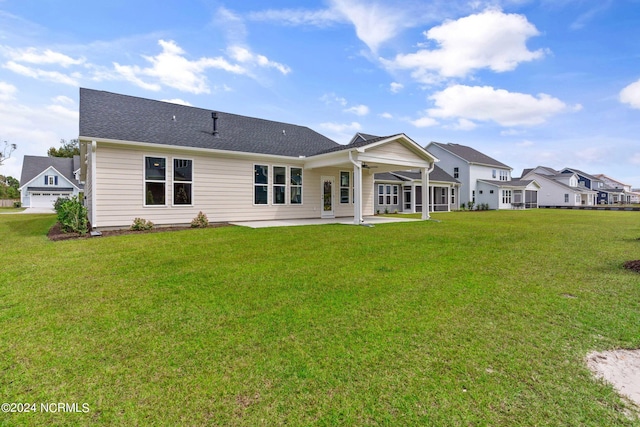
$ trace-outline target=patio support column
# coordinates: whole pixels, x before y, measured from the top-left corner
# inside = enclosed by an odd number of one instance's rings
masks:
[[[349,155],[349,160],[353,163],[354,167],[353,171],[354,191],[354,225],[359,225],[363,223],[362,212],[362,163],[353,159],[352,153],[350,150]]]
[[[429,210],[430,210],[429,197],[429,172],[430,172],[428,168],[422,168],[421,172],[422,176],[422,216],[421,220],[426,220],[430,219]]]
[[[446,200],[447,208],[447,212],[450,212],[451,210],[451,202],[450,204],[451,197],[450,192],[451,194],[451,187],[449,184],[447,187],[447,196]]]

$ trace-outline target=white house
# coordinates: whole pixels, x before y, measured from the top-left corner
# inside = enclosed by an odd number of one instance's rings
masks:
[[[566,171],[562,173],[549,167],[539,166],[535,168],[527,169],[523,171],[522,179],[533,179],[539,184],[538,201],[539,206],[591,206],[596,205],[598,191],[592,190],[581,184],[577,173]]]
[[[429,174],[437,159],[404,133],[341,145],[306,127],[112,93],[80,88],[80,116],[81,176],[85,184],[85,200],[92,228],[128,227],[137,216],[161,225],[189,223],[201,210],[213,222],[352,216],[355,224],[362,224],[364,215],[374,215],[374,171],[379,172],[413,169],[422,171],[423,200],[429,186]],[[429,209],[424,209],[422,219],[429,219]]]
[[[460,182],[459,203],[469,205],[470,201],[473,205],[485,204],[491,209],[532,208],[537,207],[537,192],[540,186],[532,179],[512,180],[511,174],[512,168],[470,147],[458,144],[431,142],[425,149],[439,159],[439,167]]]
[[[40,208],[52,208],[56,200],[60,197],[78,196],[83,190],[83,186],[80,180],[80,157],[64,158],[26,155],[24,157],[20,183],[21,202],[23,207]]]

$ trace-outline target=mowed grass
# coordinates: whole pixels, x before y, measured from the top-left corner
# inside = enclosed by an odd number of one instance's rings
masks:
[[[640,212],[535,210],[508,212],[467,212],[434,214],[435,221],[379,225],[373,228],[338,225],[260,229],[233,227],[52,242],[44,236],[55,220],[52,215],[0,215],[2,270],[0,274],[0,393],[3,402],[88,403],[88,413],[15,413],[0,413],[1,425],[280,425],[587,426],[640,425],[639,421],[610,386],[594,380],[583,362],[588,351],[640,347],[640,275],[623,269],[623,261],[640,258]]]

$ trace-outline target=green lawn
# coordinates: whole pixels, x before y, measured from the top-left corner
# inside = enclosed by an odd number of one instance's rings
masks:
[[[434,214],[435,221],[378,225],[374,228],[336,225],[263,229],[232,227],[51,242],[44,235],[54,221],[54,215],[0,215],[1,272],[0,277],[0,393],[3,402],[37,403],[38,413],[0,413],[0,425],[278,425],[591,426],[640,425],[611,387],[593,380],[583,361],[591,350],[640,347],[640,276],[621,267],[625,260],[640,259],[640,212],[535,210],[502,212],[462,212]],[[88,403],[88,413],[43,413],[40,403]]]

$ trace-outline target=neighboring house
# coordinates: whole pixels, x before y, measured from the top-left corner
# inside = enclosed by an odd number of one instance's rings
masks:
[[[511,175],[512,168],[470,147],[458,144],[431,142],[425,149],[440,160],[439,165],[444,171],[460,182],[459,203],[468,206],[470,202],[476,205],[485,204],[491,209],[537,208],[537,193],[540,186],[532,179],[512,180]]]
[[[394,172],[375,173],[374,184],[376,193],[375,206],[376,212],[388,212],[415,213],[422,212],[422,173],[418,171],[392,171]],[[459,208],[458,195],[460,187],[460,183],[436,165],[429,175],[429,208],[431,212],[456,210]]]
[[[353,216],[355,224],[363,223],[363,216],[374,214],[374,173],[410,169],[422,171],[423,199],[429,184],[429,173],[438,159],[404,134],[353,141],[350,145],[341,145],[306,127],[112,93],[80,88],[80,141],[82,164],[81,176],[85,184],[85,200],[92,228],[128,227],[137,216],[161,225],[189,223],[201,210],[213,222]],[[422,214],[423,219],[430,218],[427,208]]]
[[[633,203],[632,199],[636,199],[636,194],[631,190],[631,185],[625,184],[603,174],[594,175],[603,182],[605,191],[610,192],[610,198],[608,203]]]
[[[79,178],[80,174],[80,156],[69,158],[34,156],[25,155],[22,166],[20,194],[22,206],[34,208],[52,208],[56,200],[60,197],[78,196],[83,190],[83,186]]]
[[[538,167],[524,170],[521,179],[534,179],[539,185],[540,189],[538,193],[538,205],[542,207],[555,206],[591,206],[595,205],[598,192],[587,188],[584,184],[580,184],[579,176],[574,172],[566,171],[562,173],[549,167],[539,166]]]
[[[578,184],[590,189],[598,192],[596,199],[596,204],[609,204],[614,203],[613,201],[618,195],[618,191],[610,191],[609,187],[598,177],[588,174],[580,170],[572,168],[565,168],[560,171],[562,173],[575,173],[578,178]]]

